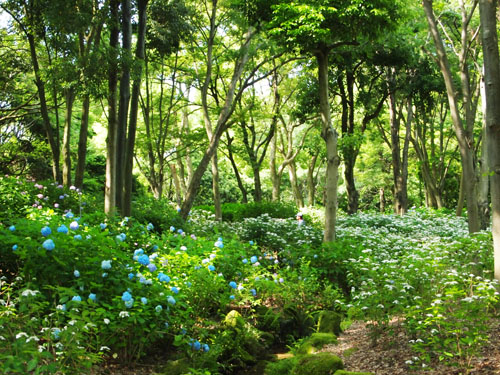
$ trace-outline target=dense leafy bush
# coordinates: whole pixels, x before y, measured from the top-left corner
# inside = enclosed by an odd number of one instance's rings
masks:
[[[226,203],[222,204],[222,221],[239,222],[246,218],[254,218],[266,214],[273,218],[281,218],[283,219],[296,217],[297,209],[293,205],[277,202],[252,202],[247,204],[235,203]],[[214,213],[214,206],[205,205],[196,207],[196,209],[205,210]]]

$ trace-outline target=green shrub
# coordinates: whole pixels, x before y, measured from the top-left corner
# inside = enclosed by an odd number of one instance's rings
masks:
[[[246,218],[254,218],[266,214],[274,218],[294,218],[297,212],[296,206],[279,202],[252,202],[247,204],[239,203],[226,203],[222,204],[222,217],[223,221],[238,222]],[[214,207],[209,205],[203,205],[194,208],[208,211],[214,213]]]
[[[318,325],[317,332],[331,333],[337,335],[339,335],[341,331],[341,324],[342,316],[338,312],[332,311],[321,311],[319,315],[318,321]]]

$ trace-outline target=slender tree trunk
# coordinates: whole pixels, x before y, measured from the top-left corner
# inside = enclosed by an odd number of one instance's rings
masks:
[[[319,51],[316,55],[318,66],[319,96],[320,106],[320,112],[322,123],[322,136],[326,145],[326,155],[327,161],[325,191],[326,195],[325,204],[325,219],[324,242],[329,242],[335,240],[335,230],[337,207],[337,194],[338,174],[339,158],[337,152],[337,142],[338,136],[331,122],[330,108],[328,97],[328,51]]]
[[[215,216],[216,220],[222,221],[222,205],[220,191],[220,179],[218,165],[218,153],[216,148],[212,158],[211,164],[212,170],[212,182],[213,196],[214,202]]]
[[[84,175],[86,160],[87,149],[88,129],[89,122],[90,100],[90,96],[87,92],[83,97],[81,121],[79,136],[78,147],[78,155],[77,164],[75,172],[75,187],[82,189],[83,187]]]
[[[169,165],[175,189],[176,202],[178,206],[180,206],[182,202],[182,195],[180,182],[179,178],[175,164],[171,163]]]
[[[123,209],[124,202],[123,185],[124,187],[125,155],[128,117],[130,98],[130,75],[131,53],[132,28],[131,23],[131,0],[121,0],[122,32],[122,51],[123,57],[121,65],[121,75],[119,91],[119,98],[118,121],[117,130],[116,161],[117,165],[116,174],[116,203],[120,210],[122,215],[126,216]]]
[[[484,81],[484,75],[481,84],[482,109],[483,117],[483,124],[481,140],[481,154],[478,161],[479,166],[478,187],[478,203],[480,212],[481,224],[481,230],[487,230],[490,225],[490,214],[489,191],[490,179],[487,158],[487,144],[488,144],[486,131],[486,97]]]
[[[45,85],[41,77],[37,54],[36,55],[35,37],[30,33],[26,33],[30,48],[30,52],[35,78],[35,83],[37,87],[40,104],[40,108],[44,127],[52,154],[52,171],[54,180],[59,182],[61,181],[60,164],[60,152],[58,143],[56,141],[50,120],[49,115],[45,90]]]
[[[383,214],[384,212],[385,214],[385,207],[386,203],[385,194],[384,188],[380,188],[379,191],[379,212]]]
[[[75,96],[74,89],[68,87],[65,91],[66,108],[64,129],[63,138],[62,154],[63,164],[63,185],[67,187],[71,185],[72,181],[71,176],[71,122],[73,105]]]
[[[474,155],[473,140],[468,135],[466,130],[463,125],[456,97],[455,87],[451,71],[443,42],[440,36],[432,8],[432,2],[429,0],[422,0],[429,27],[436,47],[438,61],[445,82],[452,120],[460,151],[463,177],[463,186],[467,207],[469,232],[472,233],[479,231],[480,229],[477,200],[476,185],[476,178],[474,166]]]
[[[298,180],[295,161],[292,161],[288,166],[290,182],[291,182],[292,190],[295,202],[297,207],[300,209],[304,207],[304,201],[298,184]]]
[[[316,182],[314,177],[314,173],[319,153],[315,153],[317,154],[312,155],[308,167],[307,179],[308,195],[308,206],[313,207],[315,204]]]
[[[240,175],[236,161],[235,161],[232,149],[232,143],[234,139],[234,138],[229,137],[231,136],[226,131],[227,145],[228,157],[230,161],[237,180],[238,186],[242,194],[242,203],[248,203],[248,194],[247,190],[244,186],[243,182]]]
[[[499,101],[500,95],[500,63],[496,22],[497,4],[497,0],[480,0],[479,2],[481,23],[482,27],[482,35],[484,62],[484,71],[486,102],[486,137],[489,170],[493,173],[490,179],[491,185],[492,223],[492,228],[494,251],[494,277],[500,280],[500,146],[500,105]]]
[[[356,158],[353,154],[356,152],[353,147],[347,146],[344,155],[344,175],[347,194],[348,202],[348,214],[352,215],[356,213],[358,209],[359,203],[359,194],[357,190],[355,185],[354,170],[355,160]]]
[[[142,69],[145,57],[145,43],[147,20],[147,13],[146,11],[148,0],[139,0],[137,4],[139,21],[137,42],[135,56],[137,64],[137,68],[132,86],[132,93],[130,103],[130,109],[128,133],[124,158],[124,163],[123,190],[123,206],[122,208],[124,216],[130,216],[132,209],[133,166],[135,144],[139,103],[140,90],[142,79]]]
[[[109,46],[110,52],[108,74],[108,125],[107,148],[106,176],[105,187],[105,213],[109,216],[113,216],[116,211],[116,167],[117,163],[116,159],[117,125],[117,95],[118,73],[118,54],[119,24],[119,18],[118,11],[120,0],[110,0],[110,10],[111,14],[110,21],[110,37]]]
[[[280,202],[280,176],[277,171],[276,157],[276,153],[278,132],[276,127],[270,146],[270,173],[272,185],[272,199],[271,197],[272,202]]]

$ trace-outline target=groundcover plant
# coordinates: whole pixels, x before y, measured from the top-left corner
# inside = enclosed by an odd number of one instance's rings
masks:
[[[316,330],[319,313],[325,310],[339,312],[345,323],[358,318],[370,322],[374,339],[390,327],[389,321],[395,317],[401,318],[411,338],[416,356],[407,364],[416,367],[427,366],[436,359],[465,367],[487,337],[488,324],[498,302],[497,283],[492,278],[492,255],[490,234],[482,232],[469,237],[464,219],[437,212],[413,210],[403,217],[377,214],[361,214],[338,218],[337,241],[321,245],[322,234],[315,223],[320,217],[311,214],[307,225],[299,226],[294,219],[273,218],[267,215],[244,219],[240,222],[217,224],[208,214],[194,211],[187,222],[180,221],[173,208],[160,225],[148,222],[144,212],[136,218],[106,218],[92,198],[77,190],[46,183],[3,177],[0,181],[3,190],[13,192],[4,205],[0,231],[0,268],[2,272],[0,298],[0,370],[4,373],[89,373],[103,361],[136,362],[154,356],[164,362],[170,359],[184,359],[188,367],[211,373],[228,373],[253,363],[272,346],[292,346]],[[155,211],[154,205],[144,210]]]

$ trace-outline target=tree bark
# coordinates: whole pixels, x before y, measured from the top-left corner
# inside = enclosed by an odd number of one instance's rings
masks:
[[[109,59],[108,78],[108,133],[106,142],[107,146],[106,178],[105,183],[105,214],[112,217],[116,211],[116,170],[117,162],[116,158],[117,126],[117,95],[118,73],[118,56],[119,24],[119,17],[118,12],[120,0],[110,0],[110,10],[111,14],[110,21]]]
[[[307,202],[308,200],[308,206],[313,207],[315,204],[316,182],[314,174],[319,154],[319,152],[315,153],[317,154],[312,155],[308,166],[307,179],[308,196]]]
[[[83,187],[84,176],[86,160],[87,151],[88,129],[89,122],[90,102],[90,95],[86,92],[83,97],[82,110],[78,145],[77,158],[77,163],[75,171],[75,186],[80,189],[84,188]]]
[[[132,91],[130,103],[130,108],[129,121],[124,160],[123,193],[123,201],[122,210],[124,216],[130,216],[132,209],[133,165],[136,134],[140,91],[142,79],[142,69],[145,57],[145,42],[147,22],[147,13],[146,11],[148,0],[139,0],[137,4],[138,8],[138,18],[139,18],[137,42],[135,56],[137,67],[132,86]]]
[[[304,206],[304,201],[298,183],[297,173],[296,168],[295,161],[292,161],[288,166],[290,182],[292,187],[292,191],[297,208],[302,209]]]
[[[330,111],[328,89],[328,51],[317,51],[316,56],[318,64],[319,97],[320,105],[320,114],[322,122],[322,136],[326,145],[326,157],[327,161],[325,191],[326,196],[325,203],[325,219],[324,242],[329,242],[335,240],[335,231],[337,207],[337,194],[338,174],[339,158],[337,152],[337,143],[338,135],[332,124]]]
[[[455,87],[450,67],[442,39],[441,40],[432,7],[432,0],[422,0],[429,27],[436,47],[438,63],[445,82],[452,120],[460,151],[463,177],[463,184],[468,216],[468,224],[469,232],[473,233],[480,230],[476,189],[476,178],[474,164],[474,156],[473,139],[467,134],[467,130],[464,128],[459,109],[455,92]]]
[[[486,104],[486,134],[487,150],[489,170],[492,172],[490,180],[492,211],[492,228],[494,251],[494,277],[500,280],[500,147],[500,105],[499,101],[500,95],[500,63],[496,20],[497,4],[497,0],[480,0],[479,5],[482,30],[483,53],[484,59],[484,72]]]
[[[132,29],[131,20],[131,0],[121,0],[122,32],[122,53],[121,74],[119,90],[119,102],[117,132],[116,159],[117,164],[116,175],[116,204],[120,210],[122,215],[126,216],[123,209],[124,203],[124,196],[123,192],[126,163],[125,160],[125,153],[127,133],[128,116],[130,100],[130,76],[131,54]]]
[[[74,88],[66,88],[65,93],[66,107],[65,118],[62,151],[63,167],[63,185],[67,187],[71,185],[71,122],[73,105],[75,97]]]

